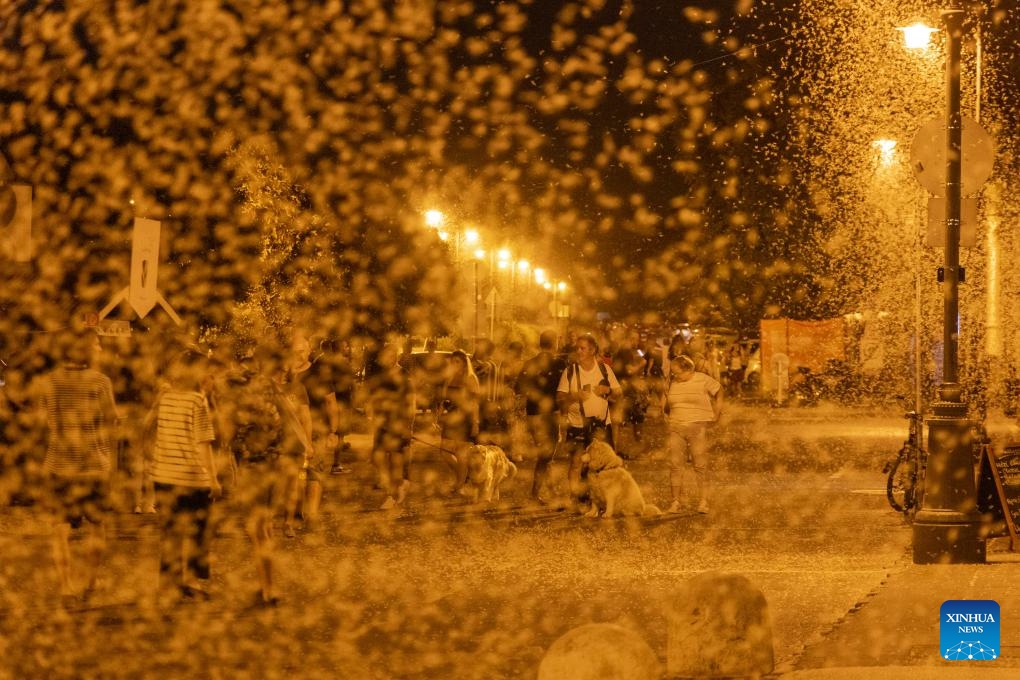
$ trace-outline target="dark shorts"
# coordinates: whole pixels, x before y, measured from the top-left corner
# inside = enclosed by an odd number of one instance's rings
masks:
[[[299,469],[295,463],[275,457],[274,458],[243,463],[239,466],[238,473],[237,490],[234,495],[235,499],[242,507],[246,507],[249,511],[259,509],[280,510],[284,508],[288,479],[298,473]]]
[[[46,488],[45,507],[55,516],[71,524],[72,528],[79,528],[84,521],[100,525],[111,510],[111,491],[109,481],[91,478],[82,479],[54,476],[47,477]]]

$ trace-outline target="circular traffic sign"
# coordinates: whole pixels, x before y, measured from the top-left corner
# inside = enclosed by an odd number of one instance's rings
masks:
[[[935,119],[924,124],[916,134],[911,149],[911,165],[919,182],[935,196],[945,196],[947,126],[945,120]],[[992,173],[994,158],[994,139],[978,122],[964,115],[961,145],[961,191],[963,195],[975,194]]]

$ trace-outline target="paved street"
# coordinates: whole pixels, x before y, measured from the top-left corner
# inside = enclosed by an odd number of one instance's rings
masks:
[[[665,660],[666,649],[665,601],[681,581],[711,570],[744,574],[763,591],[770,606],[778,671],[792,670],[798,657],[907,565],[910,530],[886,505],[879,462],[902,437],[897,419],[854,420],[857,435],[824,425],[825,413],[775,415],[752,409],[734,409],[729,424],[717,431],[719,462],[711,514],[639,519],[592,520],[524,503],[532,468],[527,461],[499,505],[485,510],[430,494],[450,474],[426,443],[418,443],[410,507],[403,513],[376,511],[383,492],[373,491],[366,436],[354,437],[353,474],[328,478],[322,526],[280,541],[281,604],[275,609],[254,608],[254,570],[247,541],[228,502],[214,543],[213,600],[160,609],[153,599],[158,558],[154,518],[121,513],[114,522],[106,582],[93,602],[66,611],[59,606],[44,527],[31,507],[0,510],[0,633],[0,653],[10,677],[191,677],[285,676],[363,678],[532,678],[547,647],[564,632],[587,622],[619,622],[638,631]],[[666,505],[666,463],[655,446],[627,465],[650,501]]]

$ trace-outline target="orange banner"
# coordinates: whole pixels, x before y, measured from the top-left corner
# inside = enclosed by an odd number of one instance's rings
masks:
[[[818,374],[824,370],[826,362],[831,359],[845,360],[844,319],[838,318],[819,321],[799,321],[787,319],[770,319],[761,321],[761,359],[763,387],[767,393],[776,390],[778,372],[785,370],[792,373],[800,366],[805,366]]]

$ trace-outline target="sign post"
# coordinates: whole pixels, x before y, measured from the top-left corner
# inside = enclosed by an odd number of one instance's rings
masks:
[[[158,290],[157,282],[160,235],[160,221],[142,218],[136,218],[134,224],[130,277],[128,287],[120,291],[99,314],[100,319],[104,318],[126,299],[140,318],[144,318],[156,304],[160,305],[178,326],[182,322],[179,316]]]

